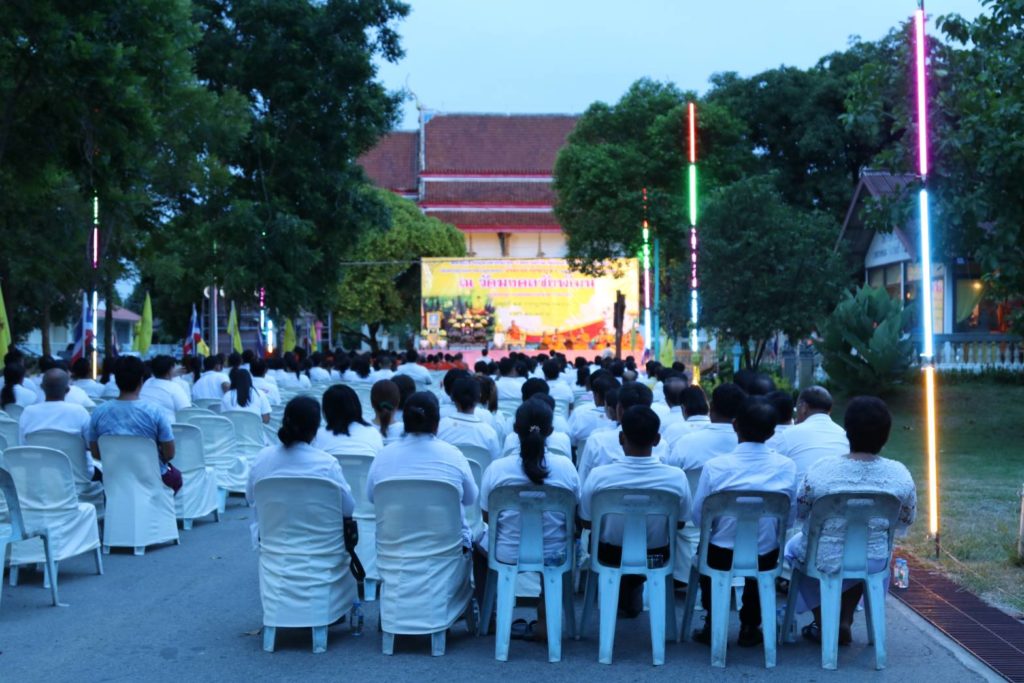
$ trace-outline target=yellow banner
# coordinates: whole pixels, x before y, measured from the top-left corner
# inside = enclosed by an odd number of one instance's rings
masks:
[[[421,287],[424,335],[432,342],[442,341],[452,345],[491,345],[498,348],[531,348],[561,350],[603,349],[614,347],[614,307],[617,291],[625,296],[623,349],[643,349],[638,327],[639,271],[637,259],[620,259],[608,262],[605,276],[592,277],[571,270],[564,259],[510,259],[492,260],[468,259],[423,259]]]

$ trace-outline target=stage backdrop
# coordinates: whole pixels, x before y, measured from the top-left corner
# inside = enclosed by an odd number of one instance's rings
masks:
[[[592,277],[572,271],[564,259],[511,259],[491,260],[467,259],[422,259],[422,285],[423,337],[432,344],[455,346],[490,344],[499,348],[523,347],[564,350],[601,349],[614,346],[613,310],[617,290],[626,296],[623,349],[642,349],[642,341],[637,335],[639,287],[637,259],[610,260],[606,276]]]

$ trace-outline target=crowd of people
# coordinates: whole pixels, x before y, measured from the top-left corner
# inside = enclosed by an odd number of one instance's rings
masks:
[[[849,401],[841,425],[832,420],[832,397],[823,386],[807,387],[797,394],[777,389],[770,376],[746,369],[707,393],[689,380],[682,365],[638,364],[600,356],[571,363],[561,354],[511,354],[498,360],[483,358],[470,369],[459,355],[422,359],[412,350],[404,354],[335,352],[306,354],[300,350],[265,360],[250,353],[185,359],[184,365],[165,355],[144,362],[129,355],[105,364],[99,381],[92,380],[87,361],[39,360],[37,373],[27,378],[23,358],[14,350],[5,360],[0,408],[19,414],[19,438],[41,428],[81,435],[89,453],[91,477],[103,479],[99,437],[107,433],[144,436],[157,442],[161,473],[165,476],[176,454],[171,426],[178,412],[200,402],[217,401],[223,410],[247,410],[269,422],[272,412],[281,416],[278,440],[254,457],[245,494],[260,514],[255,485],[267,477],[300,476],[335,482],[347,516],[354,508],[353,492],[335,455],[356,452],[373,455],[364,495],[373,502],[375,485],[393,478],[447,481],[458,489],[464,509],[478,505],[485,522],[497,525],[497,561],[514,564],[519,544],[518,519],[507,514],[488,520],[488,498],[498,486],[547,485],[571,491],[578,503],[577,537],[590,528],[593,497],[603,490],[626,488],[666,491],[678,497],[678,529],[651,521],[647,541],[649,556],[672,564],[677,589],[684,590],[697,547],[704,500],[720,491],[781,492],[791,500],[789,541],[781,548],[773,521],[762,520],[757,552],[762,567],[806,562],[806,526],[814,501],[835,491],[892,493],[901,501],[900,530],[914,522],[916,502],[914,484],[905,466],[881,456],[893,421],[879,398],[859,397]],[[763,642],[757,581],[747,580],[740,609],[739,645],[750,646]],[[707,559],[709,567],[729,569],[736,530],[730,519],[714,520]],[[462,544],[475,559],[475,584],[480,592],[486,572],[486,531],[471,526],[463,514]],[[620,562],[623,529],[612,521],[591,532],[599,535],[598,558],[606,565]],[[619,596],[619,616],[632,619],[642,611],[642,577],[624,577]],[[567,546],[564,521],[547,514],[543,526],[545,551],[555,562]],[[821,641],[819,599],[813,580],[801,583],[800,608],[814,611],[814,621],[802,630],[805,638]],[[842,596],[840,644],[852,642],[851,625],[862,587],[852,581]],[[871,532],[868,561],[878,569],[888,561],[887,524],[878,519]],[[834,566],[842,552],[842,528],[830,528],[816,560],[820,566]],[[542,639],[546,632],[542,607],[536,622],[515,624],[516,637]],[[705,624],[692,635],[699,642],[710,643],[710,590],[702,578]],[[489,464],[477,480],[464,453],[469,448],[488,453]],[[581,560],[587,551],[577,542]]]

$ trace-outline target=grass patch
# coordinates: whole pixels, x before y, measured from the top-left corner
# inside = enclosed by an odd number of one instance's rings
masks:
[[[1024,481],[1024,387],[989,381],[943,383],[940,375],[938,386],[939,495],[942,548],[957,559],[944,556],[936,562],[949,576],[988,601],[1011,612],[1024,612],[1024,568],[1015,556],[1020,509],[1019,489]],[[934,544],[927,534],[928,510],[922,388],[918,386],[904,386],[886,398],[894,418],[892,435],[883,455],[907,464],[918,489],[918,520],[902,543],[922,559],[934,559]],[[841,422],[846,400],[839,396],[834,416]]]

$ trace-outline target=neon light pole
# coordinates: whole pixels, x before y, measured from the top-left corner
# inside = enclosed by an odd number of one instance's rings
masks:
[[[696,155],[696,120],[695,103],[689,102],[688,109],[689,148],[688,184],[690,231],[691,275],[690,277],[690,314],[691,322],[690,345],[693,363],[693,383],[698,385],[700,378],[700,363],[698,352],[699,299],[697,217],[697,178]]]
[[[922,273],[921,277],[923,330],[921,359],[924,378],[925,399],[929,522],[929,533],[934,537],[936,556],[941,552],[938,503],[938,485],[934,348],[931,242],[927,180],[929,170],[928,141],[925,16],[923,0],[919,0],[919,7],[914,16],[916,43],[916,72],[919,172],[922,184],[919,194],[920,243]]]
[[[650,348],[650,330],[651,326],[650,315],[650,229],[647,224],[647,189],[645,186],[643,189],[643,347],[646,349]]]
[[[98,288],[99,246],[99,208],[98,195],[94,194],[93,206],[92,248],[91,263],[93,274],[92,311],[92,342],[93,346],[91,359],[92,363],[92,376],[95,380],[98,376]]]

